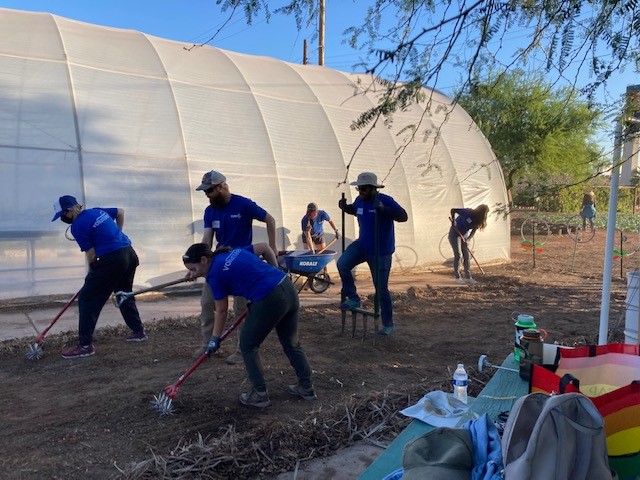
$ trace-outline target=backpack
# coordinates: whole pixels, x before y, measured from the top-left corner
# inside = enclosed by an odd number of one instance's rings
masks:
[[[506,480],[610,480],[615,479],[609,467],[603,418],[590,400],[580,393],[568,393],[550,396],[542,393],[533,393],[517,399],[507,419],[502,440],[502,451],[504,467],[504,476]]]

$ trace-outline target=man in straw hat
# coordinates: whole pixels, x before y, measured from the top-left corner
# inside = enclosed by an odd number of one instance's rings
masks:
[[[343,253],[336,264],[342,281],[342,293],[345,300],[341,305],[341,309],[346,310],[360,308],[361,304],[355,285],[352,271],[357,265],[367,262],[373,278],[380,304],[382,328],[377,334],[390,335],[395,330],[392,313],[392,299],[388,287],[388,283],[395,243],[394,222],[406,222],[408,218],[407,212],[390,196],[379,193],[379,189],[385,186],[378,184],[376,174],[369,172],[359,174],[356,181],[351,183],[358,190],[358,196],[352,204],[348,204],[344,199],[340,199],[339,206],[345,213],[357,216],[359,227],[359,237]],[[376,260],[376,237],[378,241]]]

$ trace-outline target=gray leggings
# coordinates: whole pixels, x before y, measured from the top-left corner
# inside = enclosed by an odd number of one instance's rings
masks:
[[[254,389],[261,392],[266,391],[266,384],[259,352],[259,348],[270,332],[275,328],[284,352],[295,372],[301,386],[308,389],[312,387],[311,369],[297,333],[298,321],[299,301],[297,293],[289,278],[285,277],[266,297],[249,305],[249,312],[242,329],[240,336],[240,347],[248,377]]]

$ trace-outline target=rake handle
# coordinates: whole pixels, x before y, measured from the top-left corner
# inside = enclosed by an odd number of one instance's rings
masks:
[[[453,227],[463,243],[466,245],[468,251],[479,269],[482,274],[486,274],[485,273],[483,269],[477,260],[472,251],[469,247],[467,242],[466,240],[459,230],[457,226],[453,223],[453,218],[449,217],[452,223],[452,227]]]
[[[208,359],[208,355],[204,352],[185,373],[179,377],[178,381],[175,384],[165,387],[164,391],[172,400],[177,394],[178,389],[186,380],[202,363]],[[237,327],[244,319],[248,315],[248,310],[245,310],[228,329],[224,331],[220,338],[221,341],[227,338]]]
[[[63,307],[60,311],[54,318],[51,322],[38,336],[35,342],[36,344],[40,344],[46,334],[52,327],[57,321],[79,296],[80,289]]]
[[[336,242],[338,238],[337,234],[332,241],[328,244],[321,250],[318,252],[317,252],[318,254],[322,253],[326,250]]]
[[[152,291],[156,291],[174,285],[185,282],[191,280],[183,276],[183,278],[175,280],[154,286],[142,289],[135,292],[131,291],[131,292],[118,291],[113,294],[113,299],[115,306],[119,308],[126,300],[136,295]]]

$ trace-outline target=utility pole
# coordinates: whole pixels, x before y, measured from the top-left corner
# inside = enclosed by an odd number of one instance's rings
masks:
[[[319,30],[318,35],[319,39],[318,56],[318,65],[323,66],[324,64],[324,56],[325,22],[325,0],[319,0],[319,15],[318,26]]]
[[[303,65],[307,65],[308,63],[308,44],[307,39],[304,39],[303,42]]]

